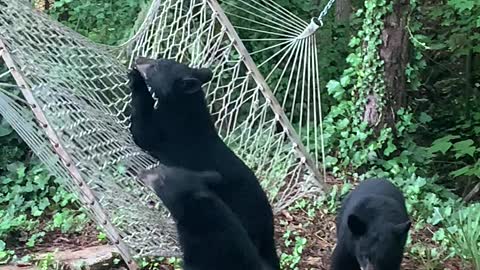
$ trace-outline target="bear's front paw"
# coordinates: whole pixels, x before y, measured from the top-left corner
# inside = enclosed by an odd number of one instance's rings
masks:
[[[129,82],[129,86],[132,92],[147,92],[148,94],[148,88],[143,78],[138,70],[134,69],[133,69],[129,71],[128,76]]]

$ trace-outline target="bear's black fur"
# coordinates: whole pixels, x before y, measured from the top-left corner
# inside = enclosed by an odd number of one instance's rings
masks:
[[[221,181],[221,176],[217,173],[212,171],[196,172],[179,168],[161,166],[158,168],[142,172],[139,177],[146,185],[152,187],[175,219],[180,245],[183,252],[184,270],[262,270],[262,263],[255,247],[251,242],[245,230],[238,219],[224,202],[207,187],[211,185],[215,185]]]
[[[219,172],[223,180],[211,189],[227,204],[240,220],[252,242],[257,248],[262,259],[274,269],[280,269],[274,241],[273,213],[267,197],[254,173],[229,148],[218,135],[207,106],[204,93],[201,86],[212,79],[212,72],[207,69],[195,69],[171,60],[156,60],[141,58],[136,61],[136,70],[132,70],[129,75],[132,92],[132,100],[131,131],[137,145],[159,160],[162,164],[190,169],[196,171],[212,170]],[[154,103],[149,90],[159,99],[157,109],[153,108]]]
[[[399,270],[411,222],[407,213],[404,197],[400,190],[387,180],[383,179],[370,179],[362,182],[346,197],[342,204],[336,220],[337,238],[337,244],[332,256],[331,270]]]

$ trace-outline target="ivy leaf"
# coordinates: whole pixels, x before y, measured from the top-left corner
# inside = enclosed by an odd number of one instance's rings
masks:
[[[427,46],[430,47],[431,50],[435,50],[437,51],[445,49],[447,46],[443,43],[434,43],[430,45]]]
[[[45,232],[39,232],[34,234],[28,239],[28,240],[26,244],[27,247],[34,247],[37,240],[40,240],[40,242],[45,235]]]
[[[333,96],[335,99],[340,100],[345,92],[345,91],[341,85],[341,83],[335,80],[331,80],[326,84],[327,88],[328,94]]]
[[[64,4],[65,6],[65,2],[60,1],[56,1],[55,3],[54,1],[53,8],[61,8]]]
[[[448,135],[434,141],[429,149],[430,153],[441,152],[444,154],[448,151],[453,144],[449,141],[453,139],[459,138],[459,136],[453,135]]]
[[[425,124],[431,121],[432,121],[432,117],[427,114],[424,112],[422,112],[419,117],[419,121],[423,124]]]
[[[361,42],[360,38],[356,37],[353,37],[350,41],[348,45],[350,46],[348,47],[354,47],[358,46]]]
[[[362,58],[357,55],[353,53],[349,55],[346,59],[347,63],[351,64],[353,66],[358,66],[361,62],[362,64]]]
[[[27,182],[23,188],[23,190],[22,191],[26,193],[30,193],[30,192],[34,191],[34,187],[31,182]]]
[[[469,139],[467,140],[460,141],[454,144],[453,146],[456,152],[455,157],[457,158],[461,157],[465,155],[470,155],[468,156],[474,157],[474,154],[476,150],[476,148],[477,147],[473,146],[474,142],[473,140]]]
[[[474,6],[476,0],[449,0],[448,3],[451,6],[456,9],[460,12],[462,12],[466,10],[471,10]]]
[[[4,119],[3,118],[0,122],[0,137],[2,137],[10,135],[13,131],[13,130],[6,120]]]
[[[31,210],[31,212],[32,216],[37,217],[41,216],[43,212],[44,211],[38,210],[40,209],[36,206],[33,206]]]
[[[344,87],[348,86],[349,85],[351,80],[350,76],[342,76],[340,80],[341,85]]]
[[[45,198],[42,199],[38,204],[38,208],[43,211],[44,210],[50,205],[50,203],[49,199],[45,197]]]
[[[337,123],[337,128],[340,130],[342,130],[348,127],[350,122],[349,119],[345,118],[344,118]]]
[[[444,155],[452,145],[452,143],[448,141],[439,141],[433,143],[431,149],[430,147],[430,152],[433,153],[438,152],[442,152]]]
[[[384,151],[385,156],[388,156],[398,148],[393,144],[391,140],[389,140],[387,146],[387,147]]]
[[[335,165],[338,161],[339,160],[335,157],[330,156],[326,156],[325,163],[327,166],[331,166]]]
[[[474,127],[474,129],[473,129],[475,134],[480,134],[480,127]]]
[[[41,190],[45,189],[45,188],[48,184],[48,182],[49,178],[42,175],[35,175],[34,178],[34,182],[38,185]]]
[[[450,173],[453,177],[457,177],[463,175],[471,175],[471,170],[472,170],[471,166],[467,166],[463,167]]]
[[[22,165],[18,167],[17,170],[17,175],[19,179],[23,179],[25,176],[26,167],[23,165]]]
[[[440,212],[438,208],[439,207],[434,207],[434,209],[432,217],[430,219],[430,223],[435,226],[443,220],[443,217]]]
[[[53,222],[54,220],[54,226],[57,228],[61,226],[61,225],[64,221],[64,217],[62,213],[56,213],[54,216]]]

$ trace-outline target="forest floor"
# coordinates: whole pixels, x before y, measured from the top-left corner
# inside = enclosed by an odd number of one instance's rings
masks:
[[[297,265],[299,270],[329,270],[330,257],[336,242],[335,235],[335,215],[318,211],[312,218],[303,210],[299,209],[290,212],[284,211],[276,216],[276,239],[278,247],[282,253],[293,254],[295,246],[295,237],[301,237],[307,239],[306,243],[301,254],[301,258]],[[17,254],[38,253],[54,252],[56,250],[76,250],[101,244],[97,237],[97,233],[93,224],[82,231],[82,234],[72,235],[62,235],[58,233],[47,235],[42,244],[37,245],[34,249],[17,248]],[[433,262],[425,263],[419,258],[412,257],[407,253],[404,258],[402,270],[473,270],[473,268],[463,265],[462,261],[458,258],[451,258],[441,262]],[[412,238],[414,243],[422,242],[424,244],[434,249],[435,245],[430,239],[432,238],[432,228],[427,228],[413,233]],[[175,270],[172,266],[166,264],[148,269]],[[289,245],[287,247],[284,236],[286,232],[292,232]],[[126,269],[118,265],[112,266],[108,269]]]
[[[294,231],[299,232],[297,236],[306,238],[307,242],[298,265],[298,270],[329,270],[330,258],[336,242],[335,221],[335,215],[317,211],[313,218],[309,218],[306,212],[299,210],[292,212],[285,212],[277,217],[276,229],[277,233],[277,244],[284,253],[292,254],[293,246],[286,247],[284,239],[282,237],[283,233],[287,231]],[[458,258],[452,258],[439,262],[428,262],[429,266],[419,258],[412,257],[406,252],[401,269],[406,270],[473,270],[473,268],[462,264],[464,263]],[[431,241],[433,235],[432,228],[425,228],[420,231],[417,231],[412,234],[412,243],[422,243],[428,247],[433,248],[437,246]],[[288,222],[284,225],[280,225],[280,219],[283,223]]]
[[[329,269],[330,257],[336,242],[335,233],[335,215],[323,209],[316,211],[313,215],[302,209],[294,209],[296,210],[284,211],[275,216],[275,235],[279,253],[290,255],[291,261],[299,260],[296,266],[300,270],[325,270]],[[98,246],[106,243],[98,239],[98,232],[94,224],[88,224],[80,233],[65,235],[58,232],[53,232],[48,234],[43,238],[43,242],[36,244],[34,248],[27,248],[20,246],[15,247],[17,256],[21,256],[36,253],[42,253],[66,250],[80,250],[87,247]],[[466,266],[460,258],[449,258],[439,262],[423,260],[417,256],[412,256],[407,252],[404,257],[402,269],[407,270],[473,270],[473,267]],[[412,240],[412,244],[420,243],[428,249],[435,248],[436,244],[431,239],[436,228],[428,227],[411,233]],[[307,240],[300,254],[295,247],[295,238],[304,238]],[[165,264],[150,269],[173,270],[173,267]],[[118,265],[109,267],[108,269],[125,269]],[[285,269],[293,269],[290,267],[285,267]],[[286,234],[290,236],[285,237]]]

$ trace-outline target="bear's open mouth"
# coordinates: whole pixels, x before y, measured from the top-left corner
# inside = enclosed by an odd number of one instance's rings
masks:
[[[145,82],[147,81],[148,77],[148,71],[155,66],[156,60],[144,57],[138,57],[135,62],[134,67],[140,74]],[[154,100],[154,109],[157,109],[158,107],[159,102],[158,98],[155,93],[152,89],[152,87],[146,83],[147,87],[148,90]]]

